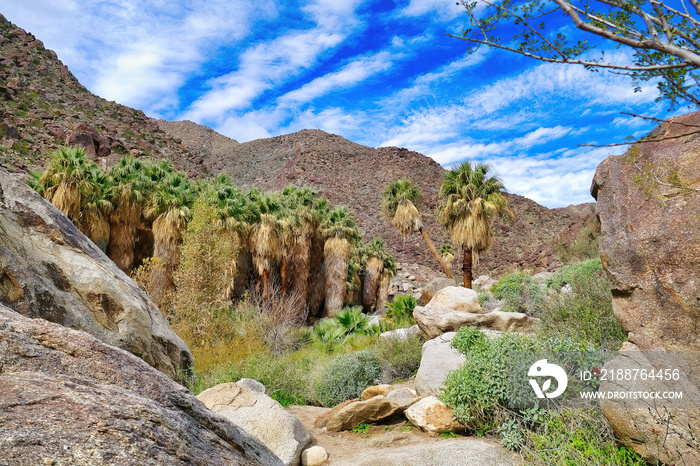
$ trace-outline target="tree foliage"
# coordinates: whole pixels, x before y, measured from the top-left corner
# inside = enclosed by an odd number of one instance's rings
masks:
[[[639,83],[647,81],[657,82],[660,93],[659,99],[668,101],[670,108],[686,105],[693,107],[700,105],[700,93],[697,70],[700,66],[700,0],[691,0],[666,3],[662,0],[507,0],[497,2],[488,0],[460,0],[467,13],[468,25],[458,37],[472,44],[472,52],[483,44],[551,63],[579,64],[591,69],[610,69],[634,77],[635,90],[640,90]],[[609,44],[633,49],[632,59],[606,57],[602,49],[598,59],[591,51],[596,48],[605,49]],[[562,27],[561,17],[586,34],[583,40],[574,29]],[[501,38],[512,34],[512,38]]]

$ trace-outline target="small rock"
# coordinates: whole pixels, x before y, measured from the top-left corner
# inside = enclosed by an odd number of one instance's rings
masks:
[[[414,311],[413,316],[423,332],[430,338],[434,338],[444,333],[455,331],[464,326],[473,326],[478,328],[509,332],[532,332],[539,323],[539,319],[530,317],[523,313],[495,311],[484,314],[477,314],[434,307],[432,308],[417,306]]]
[[[404,388],[395,389],[385,396],[387,399],[401,406],[401,409],[405,411],[409,407],[416,402],[423,398],[419,397],[416,391],[412,389],[407,387],[402,387]]]
[[[408,280],[414,281],[416,280],[416,276],[414,275],[410,275],[406,278],[408,278]]]
[[[321,415],[315,420],[314,425],[317,428],[324,428],[330,419],[334,417],[338,412],[351,403],[358,401],[360,399],[352,399],[343,402]]]
[[[319,466],[325,463],[328,459],[328,453],[323,447],[319,446],[313,446],[303,451],[301,457],[301,462],[302,466]]]
[[[414,288],[413,285],[407,282],[406,282],[401,285],[401,288],[403,292],[407,292],[412,289]]]
[[[457,431],[463,428],[460,423],[453,419],[453,412],[435,396],[431,396],[421,400],[410,407],[405,411],[405,415],[410,422],[424,431],[437,434]]]
[[[381,333],[379,337],[381,339],[385,339],[394,338],[403,339],[411,337],[416,337],[421,335],[422,331],[418,325],[413,326],[408,328],[402,328],[394,330]]]
[[[362,393],[361,398],[363,400],[367,400],[376,396],[380,395],[385,397],[393,390],[393,386],[389,384],[383,384],[381,385],[377,385],[366,388]]]

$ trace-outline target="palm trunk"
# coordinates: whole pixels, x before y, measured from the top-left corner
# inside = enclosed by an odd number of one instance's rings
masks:
[[[463,273],[464,287],[471,289],[472,287],[472,250],[464,248],[463,251],[464,255],[463,262]]]
[[[267,301],[268,293],[268,281],[269,273],[267,269],[264,269],[263,272],[262,276],[263,296],[263,300]]]
[[[375,306],[375,310],[383,308],[387,306],[388,300],[391,277],[388,273],[382,273],[382,277],[380,282]]]
[[[423,238],[434,257],[439,264],[441,268],[448,278],[452,279],[454,278],[450,270],[446,265],[439,254],[424,227],[421,226],[420,230],[419,230]]]
[[[373,305],[374,305],[377,297],[377,292],[381,278],[383,267],[383,261],[376,257],[370,257],[367,261],[365,267],[364,281],[362,289],[362,302],[364,313],[370,313]]]
[[[128,274],[131,272],[134,262],[134,253],[136,226],[127,224],[123,222],[116,222],[111,226],[110,233],[110,237],[107,249],[107,254],[112,261],[123,271]]]

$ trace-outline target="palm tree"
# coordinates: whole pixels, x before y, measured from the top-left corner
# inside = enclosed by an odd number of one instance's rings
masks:
[[[103,172],[95,165],[91,170],[91,178],[95,184],[94,188],[83,194],[81,201],[81,210],[78,219],[77,225],[80,231],[84,233],[88,238],[104,252],[106,253],[111,232],[110,224],[108,219],[113,210],[113,206],[110,200],[111,196],[110,189],[107,178]]]
[[[420,218],[420,214],[413,201],[420,197],[420,193],[411,179],[400,179],[388,185],[385,189],[382,201],[382,210],[388,218],[392,220],[392,224],[401,235],[408,237],[416,232],[420,232],[429,249],[445,274],[449,278],[453,278],[450,268],[443,262],[426,230]]]
[[[512,215],[504,191],[504,186],[499,178],[489,175],[490,166],[480,163],[473,166],[468,161],[445,173],[444,180],[439,192],[440,202],[437,213],[437,218],[451,234],[452,242],[456,248],[463,250],[463,270],[464,286],[471,289],[472,275],[472,261],[478,261],[479,254],[487,250],[492,244],[492,233],[491,220],[494,215]]]
[[[159,182],[149,201],[149,206],[144,212],[145,216],[154,220],[152,229],[154,237],[154,257],[159,257],[163,264],[164,273],[162,287],[167,288],[173,288],[172,274],[178,263],[179,257],[179,246],[182,240],[182,234],[191,215],[190,210],[196,196],[191,182],[186,179],[182,173],[175,172],[168,175]]]
[[[378,293],[386,259],[391,257],[384,251],[385,242],[377,238],[362,247],[362,256],[364,267],[364,278],[362,288],[362,305],[365,312],[370,312],[377,299]]]
[[[443,260],[447,266],[451,269],[454,263],[455,258],[453,249],[451,244],[445,243],[440,247],[440,254]]]
[[[326,240],[324,245],[326,294],[325,307],[325,312],[332,316],[343,307],[346,288],[347,273],[352,244],[359,239],[360,233],[355,223],[353,215],[342,207],[333,210],[321,226],[321,231]]]
[[[105,220],[111,209],[106,179],[101,171],[93,161],[89,159],[82,148],[74,147],[69,148],[59,147],[51,156],[44,172],[40,174],[33,174],[30,184],[41,194],[73,222],[78,229],[82,232],[104,251],[109,237],[109,225]]]
[[[387,306],[389,295],[390,282],[392,277],[396,275],[396,264],[394,260],[391,256],[387,255],[384,259],[384,264],[375,304],[375,310],[383,308]]]
[[[131,271],[134,261],[134,248],[137,228],[141,219],[141,215],[144,208],[150,186],[149,179],[144,175],[147,169],[146,164],[132,157],[124,157],[109,169],[107,174],[111,188],[111,200],[113,207],[110,223],[111,228],[107,253],[111,260],[122,270],[127,273]]]
[[[271,271],[275,265],[280,261],[282,256],[281,251],[280,230],[282,226],[278,218],[281,208],[278,200],[270,196],[261,196],[255,191],[251,191],[250,197],[257,202],[257,207],[259,214],[259,219],[252,230],[250,238],[250,246],[253,263],[261,280],[263,299],[267,299]]]

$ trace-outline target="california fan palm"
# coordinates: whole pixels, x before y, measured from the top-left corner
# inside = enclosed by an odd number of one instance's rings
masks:
[[[504,193],[504,186],[499,178],[489,175],[490,167],[482,163],[473,165],[468,161],[446,173],[439,192],[440,202],[436,217],[450,233],[454,246],[463,251],[463,270],[464,286],[471,289],[472,277],[472,262],[478,260],[479,254],[487,250],[491,245],[493,236],[491,222],[494,215],[512,214]]]
[[[450,268],[446,265],[437,251],[421,220],[419,211],[412,202],[420,197],[420,193],[411,179],[400,179],[390,184],[385,188],[382,200],[382,210],[387,217],[392,220],[393,227],[404,237],[410,236],[416,232],[420,232],[429,249],[447,277],[453,278]]]
[[[345,296],[347,272],[352,243],[358,240],[360,235],[352,214],[343,208],[336,208],[328,217],[321,226],[321,231],[326,239],[324,247],[326,282],[326,287],[325,313],[332,316],[342,308]]]

